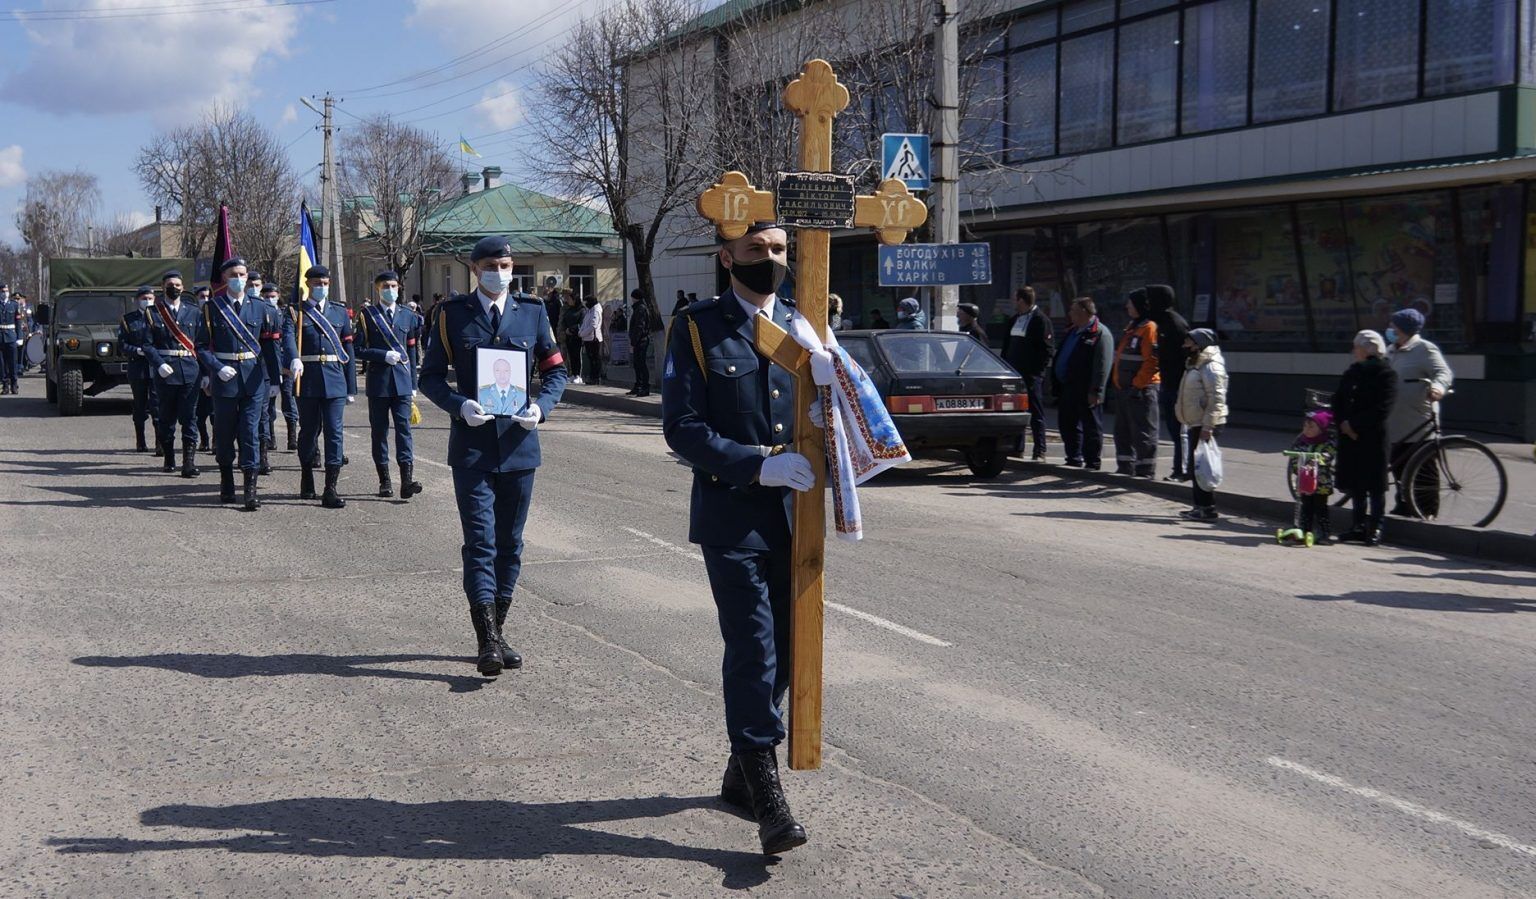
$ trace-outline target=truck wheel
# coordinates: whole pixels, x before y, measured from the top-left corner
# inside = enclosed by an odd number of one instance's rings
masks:
[[[51,404],[57,404],[58,398],[57,386],[54,380],[45,373],[45,393],[47,402]]]
[[[1007,457],[995,438],[984,438],[965,451],[965,458],[973,474],[980,478],[994,478],[1001,474],[1006,465]]]
[[[72,416],[80,414],[83,408],[84,390],[84,379],[82,369],[76,365],[65,365],[60,367],[58,386],[58,404],[60,416]]]

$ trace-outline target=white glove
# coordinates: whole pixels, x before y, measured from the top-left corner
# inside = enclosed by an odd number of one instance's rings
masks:
[[[397,351],[390,350],[385,353],[385,361],[390,365],[397,365],[401,363],[403,357]]]
[[[541,411],[537,405],[530,404],[526,409],[519,413],[514,413],[510,417],[525,429],[530,431],[536,429],[540,421]]]
[[[24,345],[24,341],[19,339],[15,341],[15,345],[19,347],[20,347]]]
[[[225,365],[218,370],[217,375],[222,382],[227,382],[235,378],[238,373],[235,368]]]
[[[787,486],[802,492],[811,490],[815,485],[815,476],[808,459],[799,453],[787,452],[776,456],[771,456],[765,459],[759,473],[758,480],[759,484],[772,487]]]
[[[813,381],[818,386],[827,386],[833,384],[835,380],[835,370],[831,353],[824,350],[811,350],[809,359]]]
[[[269,399],[274,399],[278,397],[279,391],[278,387],[269,385],[268,396]]]
[[[302,360],[296,358],[291,361],[290,370],[295,379],[302,377],[304,369],[304,364]]]
[[[823,404],[821,398],[817,397],[810,406],[808,412],[809,417],[813,425],[819,429],[825,430],[826,426]]]
[[[476,400],[467,400],[461,405],[460,415],[466,423],[473,427],[477,427],[493,420],[494,416],[485,413],[484,408]]]
[[[205,390],[209,387],[210,383],[210,379],[205,376],[200,379],[199,384],[199,388]]]
[[[157,370],[159,374],[162,378],[166,378],[170,377],[174,370],[170,364],[166,363],[162,363]]]
[[[346,399],[347,404],[351,404],[354,403],[356,398],[355,395],[349,395]]]

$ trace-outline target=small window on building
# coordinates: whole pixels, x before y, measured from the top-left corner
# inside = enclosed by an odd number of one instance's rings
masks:
[[[1248,107],[1248,60],[1249,0],[1220,0],[1186,10],[1184,19],[1182,124],[1184,133],[1189,134],[1241,126],[1246,124]]]
[[[1419,6],[1397,0],[1337,0],[1334,99],[1334,109],[1349,109],[1412,99],[1418,94]]]
[[[1117,143],[1128,144],[1168,137],[1175,133],[1179,70],[1179,17],[1176,12],[1121,26],[1119,44],[1118,126]]]
[[[570,265],[568,275],[567,286],[577,298],[584,300],[589,297],[595,296],[595,276],[594,267],[589,265]]]
[[[533,267],[529,265],[519,265],[515,264],[513,268],[513,278],[511,289],[518,292],[531,294],[535,293],[535,279]]]
[[[1443,95],[1507,84],[1514,80],[1515,62],[1515,0],[1428,0],[1426,12],[1424,79],[1426,96]]]
[[[1257,5],[1253,83],[1253,119],[1259,123],[1321,114],[1326,111],[1330,4],[1324,0],[1266,0]]]
[[[1011,25],[1009,35],[1009,46],[1015,48],[1020,47],[1056,36],[1057,30],[1057,11],[1052,11],[1030,15],[1016,21]]]
[[[1055,154],[1056,98],[1056,64],[1057,46],[1051,44],[1011,54],[1008,66],[1009,91],[1008,126],[1009,146],[1014,159],[1027,159],[1049,156]]]
[[[1059,136],[1061,153],[1081,152],[1108,147],[1111,141],[1112,125],[1111,113],[1114,84],[1114,31],[1110,30],[1064,41],[1061,50],[1060,81],[1060,119]]]

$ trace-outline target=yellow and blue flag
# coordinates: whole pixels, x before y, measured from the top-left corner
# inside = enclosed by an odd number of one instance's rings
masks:
[[[459,148],[461,152],[475,157],[480,159],[481,155],[472,148],[461,133],[459,141]]]
[[[297,280],[294,295],[301,302],[308,300],[308,288],[304,277],[309,268],[317,264],[318,256],[315,242],[313,225],[307,203],[301,202],[299,233],[299,245],[297,265]]]

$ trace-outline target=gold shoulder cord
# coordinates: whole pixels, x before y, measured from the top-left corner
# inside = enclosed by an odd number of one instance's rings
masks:
[[[705,354],[697,325],[694,319],[689,315],[688,324],[692,344],[696,358],[702,376],[707,382],[708,370],[705,361]]]
[[[448,339],[446,327],[447,309],[438,309],[439,323],[438,329],[441,341],[450,365],[454,365],[454,356],[452,344]]]

